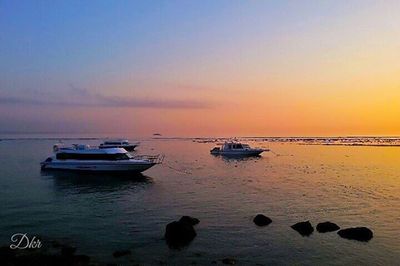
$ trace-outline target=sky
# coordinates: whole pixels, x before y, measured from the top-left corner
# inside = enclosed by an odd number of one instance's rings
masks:
[[[167,136],[277,136],[400,135],[400,1],[339,0],[331,1],[239,1],[235,0],[147,1],[10,1],[0,0],[0,132],[35,133],[115,133],[144,136],[157,132]]]

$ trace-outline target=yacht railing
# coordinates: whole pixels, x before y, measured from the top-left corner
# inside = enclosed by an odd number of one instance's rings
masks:
[[[165,155],[161,154],[157,154],[159,155],[137,155],[133,156],[133,159],[140,160],[145,160],[151,162],[151,163],[160,164],[162,163],[165,157]]]

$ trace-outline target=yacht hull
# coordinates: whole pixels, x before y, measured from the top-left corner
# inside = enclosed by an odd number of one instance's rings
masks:
[[[73,162],[69,162],[54,161],[50,162],[44,162],[41,164],[42,170],[50,169],[57,170],[85,171],[92,172],[128,172],[139,173],[144,171],[150,168],[156,164],[154,163],[133,163],[125,162],[121,163],[99,162],[79,162],[81,161]]]

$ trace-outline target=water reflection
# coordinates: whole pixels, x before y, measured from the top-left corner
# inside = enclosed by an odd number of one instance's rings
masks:
[[[67,190],[70,192],[81,193],[110,192],[128,190],[138,190],[143,189],[153,184],[153,179],[150,177],[142,174],[106,173],[97,173],[77,172],[53,170],[41,171],[41,176],[53,178],[56,189],[62,191]]]
[[[238,162],[255,161],[260,160],[264,158],[263,156],[259,155],[255,155],[251,156],[247,155],[212,155],[215,157],[220,158],[225,162]]]
[[[189,265],[194,261],[203,265],[227,256],[238,257],[242,264],[305,264],[322,265],[334,262],[338,264],[394,265],[398,264],[400,242],[398,237],[400,205],[400,149],[388,148],[303,145],[271,143],[271,152],[258,157],[236,158],[209,155],[209,145],[178,140],[164,141],[149,141],[141,147],[140,153],[152,153],[151,148],[167,155],[166,163],[148,171],[154,179],[147,176],[127,176],[103,174],[85,174],[70,172],[43,172],[40,177],[38,163],[46,156],[53,141],[27,141],[18,145],[12,142],[0,144],[0,159],[1,212],[5,218],[0,220],[0,240],[7,244],[11,235],[17,231],[34,232],[56,238],[61,237],[75,240],[79,250],[88,250],[100,261],[116,263],[120,261],[110,261],[111,254],[117,249],[133,249],[135,259],[140,257],[140,265],[156,264],[162,260],[174,265]],[[308,220],[314,225],[329,219],[342,227],[366,226],[371,228],[376,236],[367,244],[344,240],[336,234],[314,234],[305,240],[289,227],[295,223]],[[200,219],[197,237],[183,251],[171,251],[162,238],[167,224],[183,215],[191,215]],[[257,228],[251,220],[258,213],[266,213],[274,222],[267,228]]]

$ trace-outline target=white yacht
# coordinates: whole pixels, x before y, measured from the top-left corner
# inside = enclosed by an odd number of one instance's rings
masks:
[[[154,156],[144,155],[134,157],[122,148],[92,148],[87,145],[81,145],[75,144],[71,147],[63,147],[59,145],[54,145],[53,149],[54,151],[54,156],[48,158],[40,164],[43,170],[48,169],[70,170],[91,171],[116,172],[134,172],[138,173],[146,170],[157,164],[162,164],[163,156],[158,155]]]
[[[134,151],[134,149],[140,144],[138,143],[131,143],[127,140],[106,140],[108,141],[104,141],[99,147],[100,149],[111,148],[123,148],[128,151]]]
[[[237,156],[255,156],[259,155],[263,152],[265,151],[269,151],[269,149],[255,148],[251,148],[248,144],[244,144],[239,142],[226,142],[222,144],[221,143],[220,147],[214,147],[210,152],[211,154],[216,155]]]

